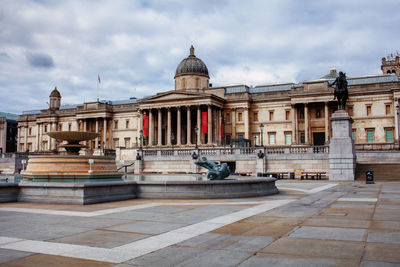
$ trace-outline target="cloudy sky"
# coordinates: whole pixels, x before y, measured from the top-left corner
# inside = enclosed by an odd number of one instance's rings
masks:
[[[204,61],[208,67],[213,85],[242,84],[252,85],[285,82],[297,82],[318,78],[326,74],[333,67],[346,72],[348,76],[379,74],[381,58],[400,49],[400,37],[398,27],[400,23],[400,0],[358,0],[312,1],[282,0],[254,1],[174,0],[136,1],[132,0],[88,1],[48,1],[0,0],[0,111],[19,114],[25,110],[42,109],[47,108],[48,97],[55,85],[61,91],[63,104],[73,104],[97,100],[97,95],[101,99],[115,100],[147,96],[160,92],[172,90],[175,70],[180,61],[188,55],[190,45],[194,44],[196,55]],[[100,87],[97,78],[99,74],[101,78]]]

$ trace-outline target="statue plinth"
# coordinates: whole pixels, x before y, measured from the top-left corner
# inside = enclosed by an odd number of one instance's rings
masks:
[[[354,180],[355,176],[356,158],[355,148],[354,141],[352,138],[352,124],[353,120],[346,111],[342,110],[338,110],[333,114],[331,118],[332,124],[332,138],[330,139],[329,154],[330,171],[329,176],[329,180]]]

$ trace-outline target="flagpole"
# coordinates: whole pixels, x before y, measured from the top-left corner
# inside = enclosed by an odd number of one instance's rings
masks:
[[[98,75],[98,79],[97,94],[97,102],[99,102],[99,93],[101,80],[99,74]]]

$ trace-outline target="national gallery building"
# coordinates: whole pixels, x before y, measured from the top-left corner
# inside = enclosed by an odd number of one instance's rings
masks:
[[[252,87],[245,85],[224,86],[212,87],[207,67],[203,61],[196,56],[192,45],[188,57],[182,60],[176,68],[174,89],[141,99],[132,98],[119,101],[105,101],[91,102],[75,105],[61,105],[61,95],[57,88],[50,93],[50,108],[38,111],[27,111],[18,117],[18,151],[42,152],[55,150],[58,142],[45,134],[50,131],[86,131],[97,132],[101,135],[95,140],[88,142],[89,152],[101,149],[120,149],[120,158],[133,159],[136,154],[127,151],[136,151],[141,144],[144,150],[181,149],[198,147],[203,148],[229,147],[231,143],[245,140],[245,144],[250,147],[263,146],[268,148],[287,146],[325,146],[329,144],[332,133],[330,117],[337,109],[337,105],[333,98],[333,89],[329,86],[339,74],[333,69],[320,79],[293,83],[259,85]],[[350,73],[347,78],[349,94],[346,110],[354,121],[352,125],[352,135],[357,147],[371,145],[397,148],[399,140],[399,111],[400,85],[398,78],[400,73],[399,57],[382,58],[382,74],[353,77]]]

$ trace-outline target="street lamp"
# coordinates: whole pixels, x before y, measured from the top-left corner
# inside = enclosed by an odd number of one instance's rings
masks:
[[[196,125],[194,129],[195,133],[196,145],[195,147],[197,150],[198,146],[198,129]]]
[[[260,125],[261,137],[261,146],[265,146],[263,144],[263,130],[264,126],[262,122]]]
[[[140,145],[140,150],[142,150],[143,142],[143,130],[141,130],[139,131],[140,135],[139,139]]]

